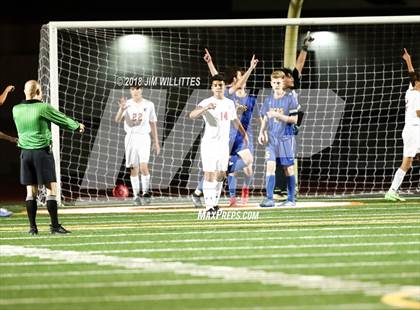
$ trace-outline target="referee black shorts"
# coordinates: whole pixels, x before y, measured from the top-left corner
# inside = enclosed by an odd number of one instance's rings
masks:
[[[31,150],[22,149],[20,157],[20,181],[22,185],[37,185],[47,184],[52,182],[56,182],[55,165],[54,158],[52,153],[49,147],[45,147],[47,148]]]

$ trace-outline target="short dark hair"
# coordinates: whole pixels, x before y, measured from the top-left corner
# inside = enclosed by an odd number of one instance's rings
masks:
[[[287,68],[281,68],[277,70],[284,72],[285,75],[288,76],[293,76],[293,71],[291,69]]]
[[[230,84],[233,83],[234,79],[235,78],[237,77],[237,73],[238,71],[242,73],[242,74],[246,72],[245,71],[244,69],[237,66],[231,66],[233,67],[229,67],[226,69],[225,78],[225,82],[226,84]]]
[[[211,84],[214,81],[224,81],[224,76],[221,74],[215,74],[217,75],[213,75],[210,80]]]

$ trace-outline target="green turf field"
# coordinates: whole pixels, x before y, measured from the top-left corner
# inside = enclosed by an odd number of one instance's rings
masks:
[[[39,236],[28,236],[27,219],[25,213],[15,213],[11,218],[0,218],[0,309],[61,309],[208,309],[263,309],[340,309],[356,310],[373,309],[420,309],[420,199],[403,203],[365,202],[361,205],[346,207],[299,208],[258,210],[258,220],[198,220],[196,212],[167,212],[153,213],[60,215],[63,226],[73,231],[71,235],[57,236],[48,234],[49,217],[40,213],[38,217]]]

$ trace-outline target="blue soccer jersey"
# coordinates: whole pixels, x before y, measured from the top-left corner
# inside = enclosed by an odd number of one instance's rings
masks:
[[[276,118],[268,118],[267,113],[273,110],[281,113],[285,115],[292,115],[297,113],[298,107],[298,103],[295,97],[291,92],[287,92],[284,96],[276,100],[273,95],[268,96],[264,101],[264,103],[260,112],[261,117],[267,116],[267,130],[269,141],[278,140],[288,139],[289,137],[294,135],[292,124],[286,123]]]
[[[244,129],[247,133],[249,138],[249,143],[248,147],[252,150],[252,135],[253,137],[252,128],[252,121],[254,108],[256,101],[256,96],[252,95],[247,95],[243,97],[239,97],[235,94],[231,95],[231,99],[235,102],[235,106],[241,105],[244,106],[244,111],[240,117],[240,121]],[[232,124],[231,125],[230,136],[231,154],[240,151],[243,147],[243,136],[239,133],[237,128]]]

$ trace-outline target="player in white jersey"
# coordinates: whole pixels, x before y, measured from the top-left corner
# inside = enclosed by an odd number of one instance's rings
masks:
[[[203,115],[205,122],[205,131],[201,141],[201,156],[204,174],[203,190],[205,202],[206,211],[212,214],[218,210],[217,206],[226,172],[230,155],[229,142],[230,126],[232,122],[244,138],[244,143],[248,145],[248,136],[237,116],[234,102],[224,96],[225,88],[224,77],[218,74],[211,77],[211,88],[213,96],[203,100],[199,104],[190,114],[190,119],[196,119]]]
[[[137,205],[150,203],[151,196],[149,191],[150,181],[150,175],[148,167],[151,143],[150,133],[153,139],[153,148],[158,156],[160,152],[160,147],[157,132],[157,128],[156,123],[157,119],[153,102],[143,98],[143,87],[138,85],[130,87],[131,99],[121,98],[119,104],[119,109],[115,117],[115,122],[121,122],[124,118],[124,128],[126,133],[125,140],[125,151],[126,167],[130,168],[130,179],[132,186],[134,203]],[[140,171],[141,177],[142,196],[143,200],[140,197],[140,181],[138,177]]]
[[[403,153],[403,160],[401,165],[395,174],[390,188],[385,196],[385,200],[396,201],[405,201],[405,199],[399,196],[397,192],[404,178],[407,171],[412,167],[413,159],[417,153],[420,153],[420,72],[415,72],[411,61],[411,57],[408,53],[406,49],[404,49],[403,59],[404,59],[407,65],[409,73],[412,79],[411,86],[407,91],[405,97],[405,124],[402,135],[404,144]]]

